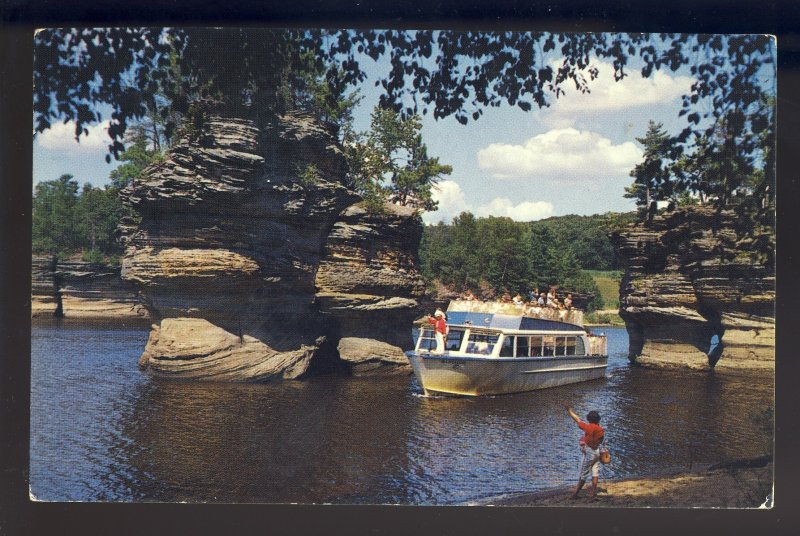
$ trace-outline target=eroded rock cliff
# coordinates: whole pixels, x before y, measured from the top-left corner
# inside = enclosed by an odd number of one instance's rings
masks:
[[[743,229],[734,214],[705,207],[692,207],[665,213],[655,217],[652,222],[635,224],[612,234],[611,238],[626,269],[620,288],[620,315],[625,320],[630,339],[630,359],[639,363],[660,366],[727,369],[774,372],[775,342],[774,303],[775,297],[774,234],[769,228]]]
[[[326,242],[326,253],[321,262],[316,279],[318,289],[317,296],[321,311],[330,318],[337,334],[339,355],[358,373],[371,372],[378,367],[384,372],[392,369],[384,365],[393,364],[393,370],[407,372],[411,368],[402,351],[412,345],[410,327],[418,313],[419,302],[424,292],[424,284],[417,270],[416,252],[421,238],[422,229],[421,221],[411,208],[387,204],[383,213],[371,214],[359,203],[344,211],[335,224]]]
[[[345,186],[345,160],[332,132],[306,115],[296,114],[259,126],[252,120],[211,116],[200,141],[183,141],[170,151],[163,162],[146,170],[144,178],[123,191],[124,200],[142,216],[140,225],[123,228],[125,250],[122,277],[138,285],[155,325],[139,364],[161,375],[222,380],[263,380],[277,377],[299,378],[318,372],[340,369],[365,360],[395,362],[402,353],[395,337],[378,330],[363,338],[356,353],[347,340],[354,335],[351,318],[369,305],[378,312],[373,324],[393,322],[415,306],[416,286],[397,281],[403,269],[414,272],[413,262],[392,267],[390,259],[416,250],[421,228],[411,240],[392,245],[393,239],[420,225],[413,215],[391,217],[371,216],[354,207],[361,199]],[[363,256],[349,239],[363,233],[371,253]],[[349,256],[359,259],[340,270],[342,259]],[[352,358],[369,344],[369,355]],[[391,329],[410,331],[410,322]],[[372,290],[363,292],[357,281],[363,281]],[[374,264],[375,259],[386,259],[385,268]],[[372,292],[370,299],[354,296]]]
[[[32,261],[32,281],[31,312],[32,318],[62,318],[86,321],[134,321],[139,322],[147,320],[147,311],[139,303],[137,287],[120,279],[120,267],[103,264],[89,263],[74,259],[59,259],[49,256],[33,256]]]

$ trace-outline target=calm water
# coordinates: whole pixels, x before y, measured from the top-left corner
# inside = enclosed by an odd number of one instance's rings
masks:
[[[308,381],[250,385],[176,382],[151,379],[135,366],[148,334],[143,330],[34,326],[32,336],[31,452],[31,491],[38,499],[52,501],[160,501],[310,503],[452,504],[515,491],[531,491],[573,483],[577,476],[579,431],[560,405],[565,400],[581,414],[598,409],[616,460],[604,468],[601,478],[622,478],[668,470],[696,468],[722,461],[766,454],[772,450],[773,386],[738,377],[699,373],[654,371],[630,366],[626,358],[628,339],[624,329],[608,329],[610,357],[606,379],[530,393],[486,398],[425,398],[411,376],[374,379],[323,377]]]

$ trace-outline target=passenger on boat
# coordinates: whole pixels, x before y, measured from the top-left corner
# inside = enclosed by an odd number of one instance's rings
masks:
[[[564,299],[563,303],[564,307],[568,310],[572,308],[572,294],[568,294],[566,298]]]
[[[445,342],[444,340],[447,333],[447,327],[444,313],[438,309],[434,312],[434,317],[428,317],[428,323],[434,325],[434,331],[436,343],[436,348],[433,353],[438,354],[444,354],[445,348]]]
[[[532,290],[529,294],[529,302],[533,304],[535,304],[538,300],[539,292],[538,287]]]
[[[542,292],[538,300],[538,305],[542,306],[546,305],[546,301],[545,294],[546,293]]]
[[[517,293],[512,300],[515,305],[521,305],[524,303],[522,298],[519,293]]]
[[[586,416],[588,423],[581,420],[568,404],[563,404],[571,418],[576,422],[580,429],[584,431],[584,435],[579,442],[582,453],[582,460],[578,484],[571,498],[577,498],[581,489],[591,474],[592,485],[590,494],[593,499],[596,495],[599,481],[600,457],[600,447],[604,439],[604,429],[599,425],[600,419],[599,412],[592,410]]]

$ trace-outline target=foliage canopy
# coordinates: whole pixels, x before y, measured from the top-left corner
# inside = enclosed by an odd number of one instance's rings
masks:
[[[111,105],[110,150],[116,156],[123,150],[122,137],[128,124],[144,117],[158,95],[165,95],[173,109],[186,113],[192,98],[215,97],[233,110],[247,105],[268,114],[299,104],[291,97],[309,92],[309,73],[317,73],[329,89],[328,101],[331,105],[351,86],[366,80],[363,62],[389,56],[390,71],[375,82],[384,89],[380,104],[409,117],[418,113],[441,118],[453,115],[461,124],[480,117],[485,107],[508,103],[524,110],[546,106],[561,94],[566,83],[588,92],[598,71],[590,64],[594,58],[610,60],[617,80],[629,75],[629,63],[636,58],[644,78],[661,69],[676,70],[688,64],[696,81],[684,99],[682,113],[689,123],[676,139],[686,143],[694,135],[711,136],[719,121],[726,120],[728,135],[739,140],[737,147],[745,156],[755,150],[753,144],[772,127],[768,118],[751,114],[763,97],[762,66],[775,64],[773,40],[765,35],[693,35],[687,34],[503,32],[469,31],[321,30],[230,28],[98,28],[90,29],[49,29],[38,32],[35,41],[34,104],[36,132],[42,132],[56,120],[74,120],[78,137],[86,132],[86,125],[102,120],[97,104]]]
[[[565,291],[572,291],[596,295],[590,307],[594,309],[603,307],[602,298],[593,279],[584,269],[610,270],[618,267],[611,245],[605,232],[620,219],[629,220],[631,215],[566,216],[533,222],[516,222],[508,218],[476,218],[472,213],[463,212],[448,225],[441,223],[425,227],[420,248],[420,257],[423,276],[430,285],[436,281],[458,292],[482,289],[482,294],[519,293],[526,297],[531,290],[538,287],[542,291],[554,285]]]
[[[432,189],[442,175],[449,175],[452,171],[452,166],[440,164],[438,158],[429,156],[421,134],[422,123],[417,115],[404,120],[396,111],[377,108],[372,113],[370,133],[347,133],[344,140],[345,154],[348,161],[351,179],[356,190],[372,204],[381,206],[385,200],[404,206],[408,206],[427,211],[436,210],[437,204],[432,197]]]

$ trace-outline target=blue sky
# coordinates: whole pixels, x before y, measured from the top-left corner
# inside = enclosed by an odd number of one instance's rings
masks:
[[[519,222],[569,214],[583,215],[634,210],[633,202],[623,197],[624,189],[632,180],[627,173],[641,160],[642,148],[634,138],[643,136],[651,119],[663,123],[667,131],[677,134],[685,125],[685,119],[678,116],[682,95],[688,93],[692,80],[686,70],[656,72],[650,78],[642,79],[634,64],[625,71],[630,74],[623,81],[614,82],[611,64],[594,60],[600,76],[590,84],[591,93],[582,94],[570,88],[548,108],[526,112],[509,105],[486,109],[479,120],[461,126],[453,117],[435,120],[430,116],[423,116],[423,138],[428,147],[428,154],[453,167],[452,174],[443,178],[434,192],[440,210],[422,215],[427,223],[448,222],[463,210],[468,210],[479,216],[507,216]],[[109,141],[104,130],[107,124],[95,125],[79,144],[74,141],[72,124],[59,124],[34,139],[34,182],[54,179],[65,173],[73,174],[79,183],[107,184],[109,174],[119,163],[106,164],[104,159]],[[363,65],[370,77],[360,89],[364,98],[355,114],[355,129],[368,130],[370,113],[377,102],[380,88],[375,88],[371,78],[386,68],[386,64],[367,61]]]

